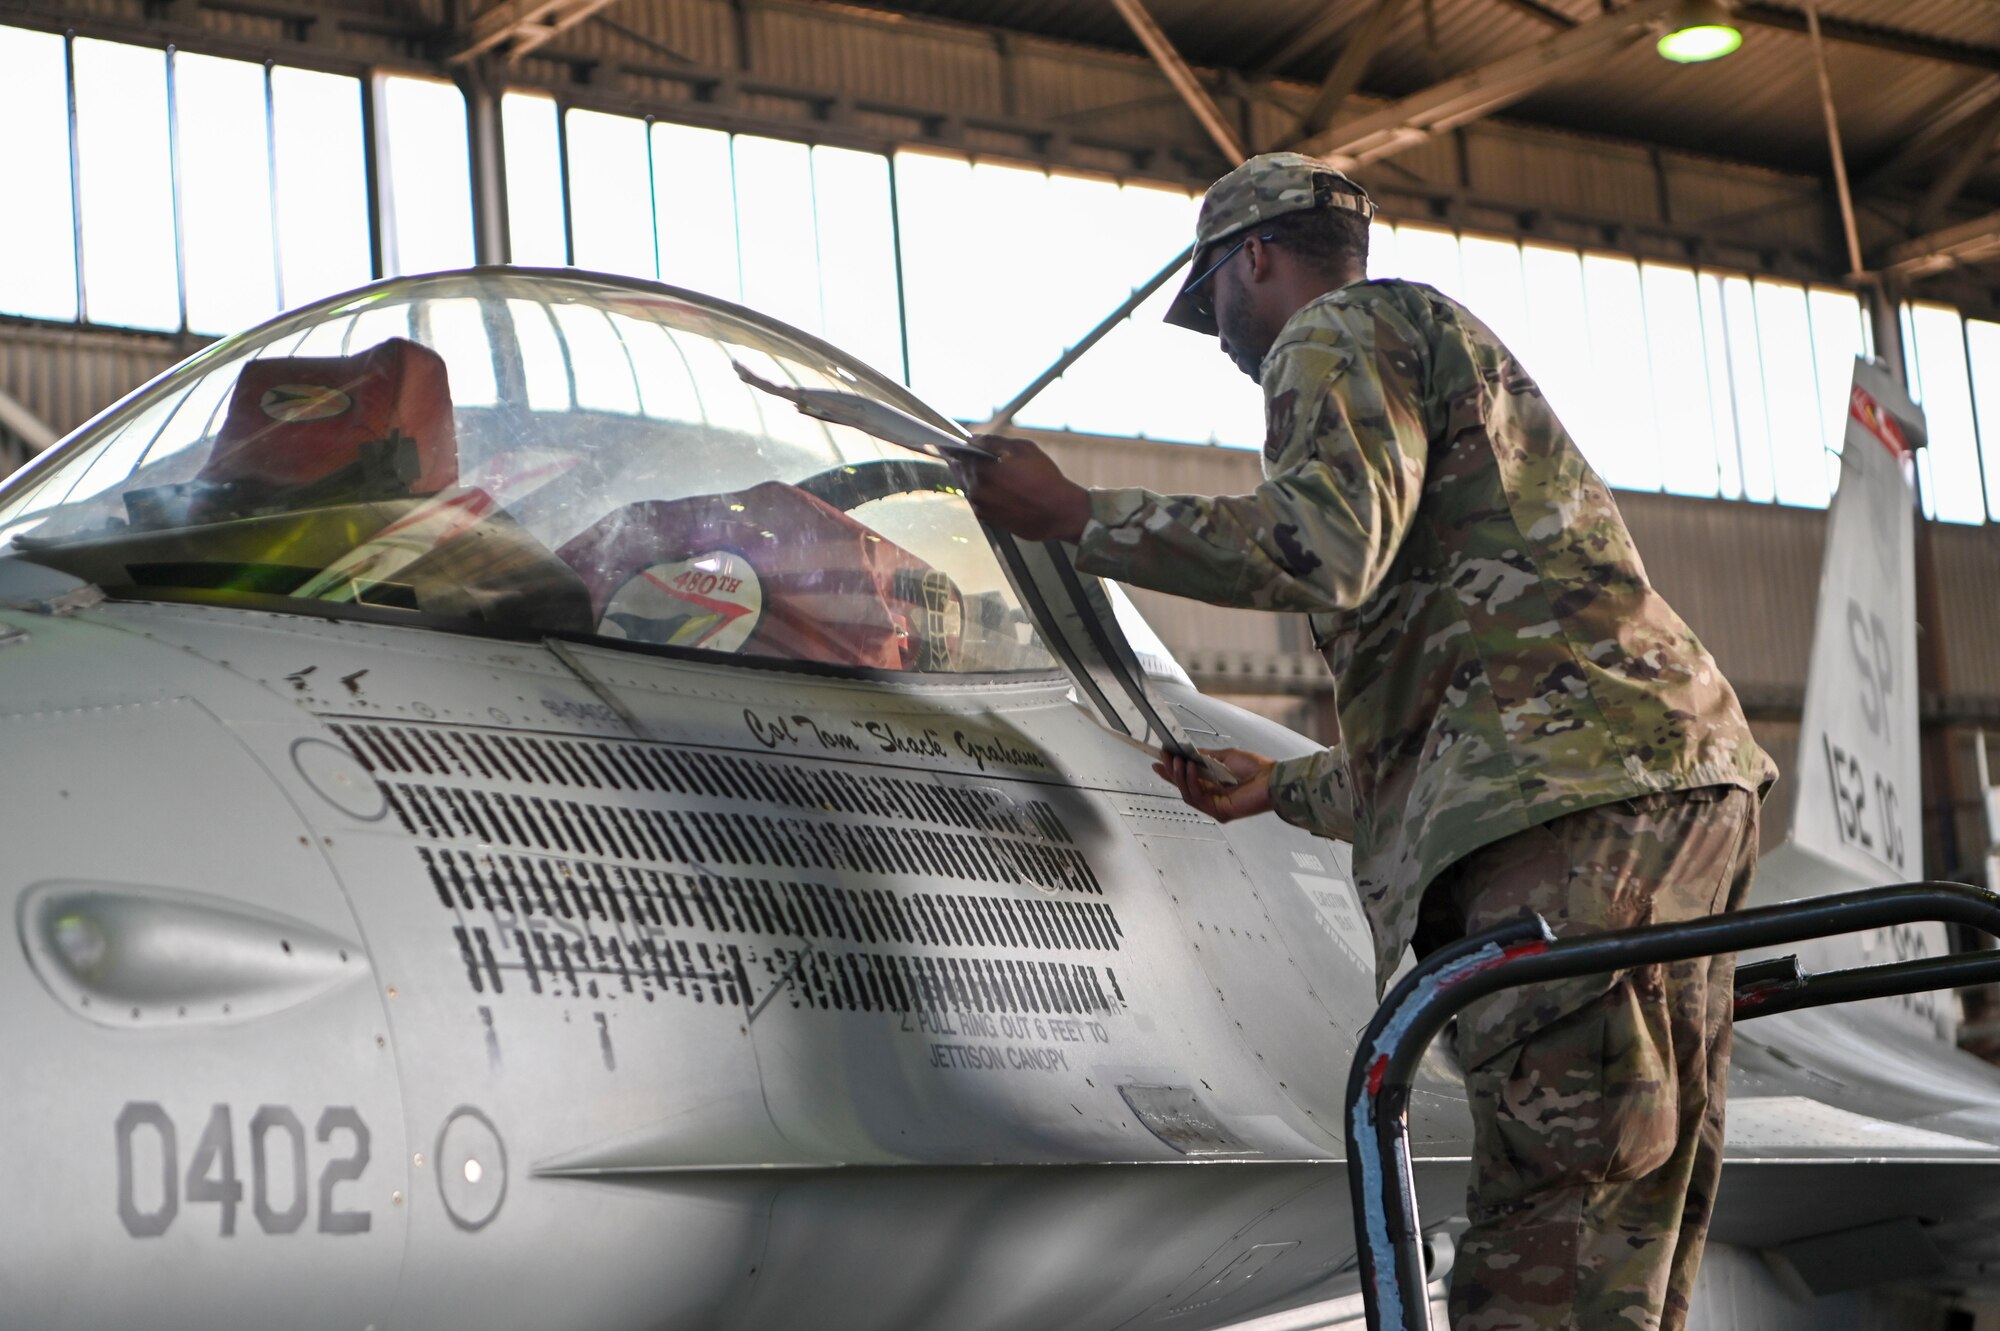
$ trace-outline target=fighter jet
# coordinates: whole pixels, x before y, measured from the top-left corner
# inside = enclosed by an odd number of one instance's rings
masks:
[[[21,942],[0,960],[0,1052],[8,1133],[0,1155],[0,1325],[31,1327],[1014,1329],[1209,1328],[1281,1314],[1323,1325],[1358,1285],[1341,1135],[1341,1090],[1377,990],[1346,847],[1265,818],[1221,827],[1183,806],[1149,768],[1158,746],[1235,745],[1287,757],[1312,741],[1196,691],[1120,593],[975,522],[950,465],[799,411],[738,373],[808,395],[839,391],[963,437],[900,385],[816,339],[721,301],[641,281],[498,267],[393,280],[303,309],[211,346],[109,409],[0,487],[0,894]],[[1805,1326],[1892,1306],[1858,1284],[1979,1285],[2000,1200],[2000,1076],[1896,1013],[1775,1017],[1740,1034],[1730,1175],[1710,1263],[1729,1277],[1705,1326]],[[1458,1073],[1440,1048],[1413,1102],[1420,1196],[1443,1277],[1469,1149]],[[1915,782],[1843,730],[1832,765],[1896,781],[1910,816]],[[1853,446],[1839,505],[1903,484],[1901,458],[1866,469]],[[1864,878],[1917,877],[1910,835],[1898,860],[1842,860]],[[1856,679],[1843,609],[1829,671],[1836,692]],[[1782,1280],[1749,1253],[1790,1253]],[[1876,700],[1910,694],[1902,665]],[[1908,605],[1877,605],[1889,635]]]

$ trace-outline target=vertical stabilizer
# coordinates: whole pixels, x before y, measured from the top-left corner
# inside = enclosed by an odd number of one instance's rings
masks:
[[[1794,803],[1789,841],[1761,864],[1757,899],[1767,901],[1923,878],[1922,856],[1912,475],[1914,450],[1924,442],[1923,416],[1889,374],[1872,362],[1857,359],[1841,456],[1841,480],[1830,510],[1801,730],[1790,784]],[[1919,925],[1826,942],[1803,951],[1808,967],[1820,970],[1944,953],[1949,948],[1943,925]],[[1948,1041],[1955,1032],[1956,1006],[1950,994],[1926,995],[1871,1004]]]

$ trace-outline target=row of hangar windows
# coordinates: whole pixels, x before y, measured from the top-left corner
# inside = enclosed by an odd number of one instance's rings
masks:
[[[1200,199],[1181,190],[920,152],[878,154],[562,107],[547,96],[512,92],[501,100],[511,260],[649,277],[744,303],[835,342],[961,420],[980,422],[1186,243]],[[405,76],[354,77],[0,26],[0,175],[16,183],[0,280],[0,315],[218,336],[375,278],[472,264],[473,224],[464,99],[451,83]],[[1466,301],[1515,348],[1608,480],[1623,488],[1823,507],[1835,483],[1850,361],[1874,349],[1857,299],[1843,290],[1462,233],[1386,218],[1375,227],[1370,274],[1422,280]],[[1171,283],[1018,416],[1028,426],[1252,448],[1262,442],[1258,393],[1202,338],[1159,323]],[[1929,414],[1932,446],[1920,459],[1926,512],[1950,522],[2000,520],[2000,327],[1933,304],[1902,309],[1912,388]]]

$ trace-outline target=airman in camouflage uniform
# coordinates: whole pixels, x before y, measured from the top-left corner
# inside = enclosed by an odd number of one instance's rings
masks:
[[[1243,497],[1162,496],[1140,489],[1081,491],[1025,442],[988,439],[999,460],[971,470],[971,496],[982,517],[1029,537],[1073,540],[1080,570],[1216,604],[1308,613],[1335,681],[1342,745],[1281,763],[1230,750],[1219,755],[1244,781],[1226,792],[1174,759],[1162,766],[1194,805],[1224,818],[1270,809],[1299,826],[1353,842],[1357,887],[1375,935],[1379,983],[1413,942],[1420,952],[1533,909],[1562,935],[1696,917],[1740,904],[1755,863],[1757,798],[1775,777],[1712,658],[1650,584],[1613,500],[1519,362],[1469,310],[1425,285],[1348,276],[1262,297],[1282,322],[1259,359],[1248,282],[1283,261],[1280,218],[1321,209],[1373,214],[1364,192],[1325,164],[1290,153],[1256,157],[1212,186],[1198,220],[1196,265],[1168,320],[1221,336],[1225,352],[1260,377],[1266,401],[1265,483]],[[1724,958],[1501,992],[1461,1015],[1457,1040],[1475,1120],[1474,1176],[1451,1300],[1457,1331],[1683,1326],[1719,1170],[1733,962]],[[1203,290],[1253,240],[1228,296]]]

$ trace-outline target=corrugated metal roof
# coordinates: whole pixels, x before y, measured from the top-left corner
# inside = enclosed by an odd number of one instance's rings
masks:
[[[1624,137],[1796,171],[1827,173],[1827,148],[1808,41],[1803,33],[1748,23],[1744,49],[1720,64],[1679,68],[1657,58],[1645,43],[1509,108],[1509,117],[1550,126]],[[1320,34],[1277,72],[1306,81],[1322,77],[1342,44],[1343,29],[1371,9],[1376,0],[1274,0],[1147,0],[1148,8],[1188,60],[1200,66],[1249,72],[1318,23]],[[1835,39],[1828,44],[1830,71],[1851,165],[1859,176],[1889,156],[1943,99],[1992,74],[1976,67]],[[1435,0],[1409,4],[1363,82],[1368,92],[1400,97],[1550,36],[1557,29],[1507,0]],[[1973,60],[2000,66],[2000,7],[1989,0],[1821,0],[1825,22],[1965,47]],[[1110,4],[1052,0],[989,0],[976,7],[950,0],[895,0],[875,7],[966,22],[1137,53],[1139,45]],[[1544,7],[1582,22],[1602,12],[1598,0],[1540,0]],[[1762,5],[1797,17],[1801,0]]]

